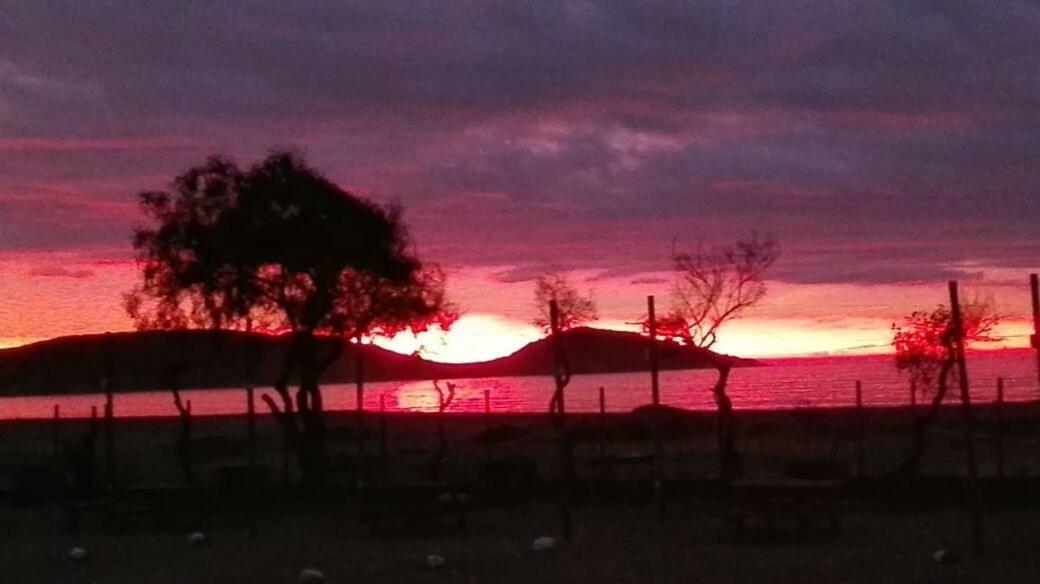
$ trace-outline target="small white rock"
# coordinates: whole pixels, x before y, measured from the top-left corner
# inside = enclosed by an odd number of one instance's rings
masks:
[[[300,571],[299,582],[301,584],[323,584],[326,580],[324,574],[319,570],[311,568],[307,568]]]
[[[204,533],[200,532],[192,532],[187,536],[187,540],[190,545],[198,547],[204,546],[209,543],[208,537]]]
[[[959,559],[958,555],[953,550],[941,549],[933,552],[933,559],[937,562],[943,564],[949,564],[956,563]]]
[[[431,554],[426,556],[426,563],[429,568],[437,568],[444,565],[445,561],[444,557],[438,554]]]
[[[86,560],[88,556],[87,552],[84,548],[80,547],[72,547],[67,553],[68,557],[72,560],[77,562]]]
[[[556,545],[556,539],[550,536],[542,536],[537,538],[533,541],[532,548],[535,552],[548,551],[554,549]]]
[[[451,502],[453,499],[452,494],[447,492],[441,493],[437,496],[437,501],[443,503]]]

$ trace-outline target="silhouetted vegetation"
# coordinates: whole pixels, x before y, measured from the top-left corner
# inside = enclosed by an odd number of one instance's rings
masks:
[[[584,295],[579,292],[571,283],[565,274],[552,272],[539,277],[535,283],[534,300],[536,315],[532,321],[534,325],[546,333],[551,332],[552,324],[549,308],[551,302],[555,302],[558,310],[558,328],[563,331],[578,327],[598,319],[597,308],[590,292]]]
[[[699,249],[692,253],[673,251],[673,263],[677,275],[671,311],[657,322],[657,335],[669,338],[678,338],[688,345],[709,350],[716,344],[720,328],[727,322],[739,317],[743,311],[760,302],[766,293],[765,275],[780,255],[779,246],[775,240],[752,237],[727,246],[708,251]],[[729,375],[734,363],[729,357],[705,350],[704,355],[719,374],[712,391],[718,411],[719,471],[722,478],[730,478],[740,475],[742,464],[736,445],[736,427],[731,400],[726,391]]]
[[[444,422],[444,414],[454,401],[456,393],[457,385],[450,382],[445,383],[446,389],[442,387],[439,380],[434,380],[433,384],[437,394],[437,447],[434,454],[431,467],[431,475],[434,480],[439,480],[440,476],[440,470],[448,450],[448,440]]]
[[[244,171],[227,158],[215,157],[175,178],[171,190],[141,193],[141,208],[158,226],[136,231],[134,241],[143,282],[126,296],[126,309],[141,328],[243,328],[247,318],[256,326],[292,332],[292,343],[274,387],[281,403],[265,395],[265,401],[292,441],[305,482],[322,481],[325,426],[319,376],[340,357],[343,343],[336,343],[330,352],[320,355],[314,337],[325,334],[350,340],[377,333],[388,334],[407,328],[418,330],[436,323],[447,328],[454,316],[445,297],[444,276],[438,269],[426,267],[412,252],[399,207],[385,208],[345,191],[289,152],[276,152]],[[288,388],[294,380],[299,384],[294,397]]]
[[[180,380],[184,372],[189,366],[185,363],[173,363],[166,369],[164,383],[172,394],[174,406],[177,412],[180,424],[176,444],[176,452],[178,463],[181,469],[182,477],[187,484],[192,484],[196,482],[196,475],[193,462],[192,449],[192,422],[191,401],[185,402],[182,398],[180,390]]]
[[[923,390],[933,392],[930,404],[925,413],[914,420],[911,450],[903,464],[903,472],[915,475],[926,448],[927,431],[937,417],[941,406],[947,394],[950,382],[956,380],[957,371],[955,367],[957,360],[956,343],[958,332],[955,328],[950,308],[941,304],[932,311],[916,311],[905,317],[903,325],[893,325],[893,345],[895,349],[895,361],[897,369],[908,374],[911,381]],[[979,342],[997,340],[993,330],[1000,320],[993,307],[992,302],[976,299],[961,306],[962,334],[964,346]]]

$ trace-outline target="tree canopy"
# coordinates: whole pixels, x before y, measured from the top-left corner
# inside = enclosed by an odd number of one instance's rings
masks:
[[[426,268],[411,250],[399,207],[385,208],[343,190],[291,152],[275,152],[246,170],[218,155],[176,177],[169,191],[144,192],[140,196],[141,209],[158,225],[135,231],[133,243],[142,272],[142,283],[126,295],[126,308],[141,328],[240,327],[248,319],[262,326],[299,332],[354,336],[379,331],[390,333],[403,328],[422,328],[432,323],[449,324],[453,313],[445,298],[443,274],[437,268]]]
[[[398,207],[385,208],[343,190],[291,152],[275,152],[245,171],[227,158],[213,157],[175,178],[170,190],[141,193],[141,208],[158,225],[136,231],[133,242],[142,271],[142,283],[126,295],[126,309],[140,328],[243,327],[248,323],[293,332],[282,372],[273,385],[281,403],[268,394],[262,396],[296,450],[305,482],[320,483],[324,476],[324,437],[326,432],[319,378],[341,355],[344,343],[336,343],[331,353],[320,358],[315,338],[319,333],[355,338],[378,333],[389,334],[407,328],[417,331],[436,323],[447,329],[456,315],[445,298],[445,278],[439,269],[424,267],[411,249]],[[293,375],[300,381],[293,401],[289,386]]]
[[[573,286],[565,274],[557,272],[551,272],[543,275],[537,279],[535,283],[534,300],[536,313],[532,321],[534,325],[546,332],[551,330],[551,317],[549,303],[555,299],[557,306],[559,330],[567,330],[597,320],[598,315],[595,303],[590,292],[583,295]]]
[[[955,334],[952,315],[949,307],[941,304],[931,311],[915,311],[905,317],[902,325],[893,325],[893,341],[896,366],[899,371],[908,373],[911,379],[925,388],[935,388],[937,383],[945,383],[947,374],[953,371]],[[994,330],[1000,319],[989,300],[974,299],[961,306],[961,314],[963,341],[965,348],[973,343],[997,340]]]
[[[671,310],[657,321],[657,331],[662,336],[682,338],[686,344],[709,349],[716,343],[720,327],[726,322],[738,317],[745,310],[761,301],[766,294],[765,275],[780,255],[779,245],[772,239],[760,239],[756,236],[708,251],[699,248],[693,253],[673,251],[672,258],[677,278],[674,286]]]

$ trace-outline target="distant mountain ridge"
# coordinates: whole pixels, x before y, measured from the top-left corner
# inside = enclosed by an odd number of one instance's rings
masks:
[[[279,374],[290,338],[230,331],[194,330],[190,331],[149,331],[63,337],[0,351],[0,395],[38,395],[100,392],[103,388],[104,363],[106,344],[111,356],[115,391],[168,389],[171,369],[180,362],[186,367],[176,380],[180,388],[242,387],[250,383],[259,388],[269,385]],[[365,381],[409,380],[550,375],[553,369],[551,340],[539,339],[506,357],[479,363],[446,364],[400,354],[372,345],[362,346]],[[573,375],[648,370],[649,339],[636,333],[580,327],[563,333],[562,340]],[[661,370],[708,368],[707,351],[657,340]],[[343,356],[322,376],[325,383],[354,382],[358,345],[344,342]],[[330,351],[338,340],[325,338],[318,341],[322,351]],[[737,366],[760,365],[756,360],[733,358]],[[252,366],[247,368],[247,356],[252,356]]]

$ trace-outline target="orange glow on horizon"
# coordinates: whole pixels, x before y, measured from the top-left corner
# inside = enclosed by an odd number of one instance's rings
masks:
[[[856,286],[849,284],[794,284],[774,282],[763,304],[748,311],[744,318],[726,324],[714,349],[727,354],[763,358],[891,353],[892,325],[913,309],[930,308],[947,300],[942,284],[919,284]],[[0,254],[0,349],[62,336],[133,330],[133,324],[123,311],[121,295],[140,278],[134,262],[120,260],[115,251],[97,255],[64,252]],[[401,333],[389,339],[374,339],[375,344],[406,355],[420,351],[428,359],[454,363],[489,360],[507,355],[544,335],[527,321],[533,314],[531,281],[504,282],[496,278],[502,267],[461,267],[451,273],[449,296],[466,311],[449,332]],[[668,273],[637,280],[627,277],[597,279],[594,272],[574,272],[574,281],[592,290],[603,318],[590,326],[618,330],[637,330],[632,323],[645,311],[646,294],[656,294],[660,307],[668,307]],[[972,347],[978,349],[1027,348],[1031,331],[1027,279],[1021,278],[1014,285],[972,285],[971,292],[995,292],[1000,312],[1009,315],[997,329],[1004,341]],[[1011,282],[1013,275],[997,271],[992,277]]]
[[[538,330],[532,326],[489,314],[463,314],[447,332],[435,330],[420,333],[402,332],[391,338],[377,338],[373,341],[376,345],[403,354],[413,354],[417,352],[426,358],[447,363],[460,363],[485,361],[509,355],[542,336]]]

